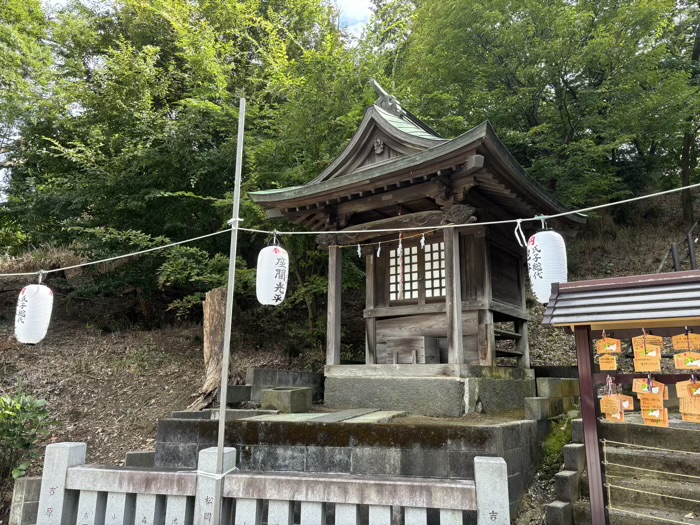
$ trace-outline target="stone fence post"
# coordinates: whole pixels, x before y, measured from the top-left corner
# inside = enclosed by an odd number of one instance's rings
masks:
[[[507,465],[504,459],[500,457],[483,457],[479,456],[474,458],[474,473],[476,490],[478,525],[510,525],[510,516]]]
[[[223,488],[223,479],[216,479],[216,470],[217,448],[211,447],[200,451],[198,461],[198,471],[197,484],[194,508],[194,525],[220,525],[213,522],[214,516],[214,503],[216,500],[215,495],[217,490],[221,491]],[[227,472],[234,468],[236,463],[236,448],[226,447],[224,449],[223,471]],[[222,504],[221,515],[223,524],[223,517],[228,515],[231,511]]]
[[[74,491],[66,492],[66,476],[69,468],[85,464],[86,452],[86,443],[54,443],[46,447],[37,519],[37,525],[72,525],[76,522],[78,502],[78,492]]]

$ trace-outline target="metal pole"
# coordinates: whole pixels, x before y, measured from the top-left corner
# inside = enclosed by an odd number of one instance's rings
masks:
[[[217,525],[222,524],[221,515],[223,496],[223,465],[228,379],[233,303],[236,263],[238,229],[240,216],[239,212],[243,151],[244,128],[246,104],[245,98],[241,98],[240,102],[235,169],[235,177],[233,203],[233,211],[231,223],[232,228],[230,250],[230,258],[227,291],[227,295],[224,342],[222,352],[221,379],[219,393],[220,403],[216,471],[218,476],[215,491],[215,498],[212,524]]]

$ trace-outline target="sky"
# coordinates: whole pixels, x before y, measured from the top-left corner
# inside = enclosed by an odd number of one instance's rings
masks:
[[[340,11],[340,23],[342,28],[346,29],[355,36],[359,37],[370,16],[370,0],[334,0]]]

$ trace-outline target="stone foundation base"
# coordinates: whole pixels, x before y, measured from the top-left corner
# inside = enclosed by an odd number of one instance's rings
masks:
[[[491,414],[524,410],[524,398],[536,396],[536,383],[529,370],[482,367],[466,367],[449,376],[437,377],[410,377],[411,368],[419,365],[388,365],[383,376],[379,365],[375,365],[364,374],[359,370],[341,370],[346,367],[328,367],[325,383],[324,405],[330,408],[344,409],[351,408],[372,408],[384,410],[399,410],[418,415],[448,417],[457,417],[470,413],[482,413]],[[414,369],[417,374],[421,369]]]

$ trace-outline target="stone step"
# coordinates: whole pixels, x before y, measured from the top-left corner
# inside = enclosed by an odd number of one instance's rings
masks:
[[[609,508],[609,521],[610,525],[668,525],[668,523],[679,523],[691,525],[700,525],[700,511],[692,512],[674,509],[658,509],[629,505],[624,506]],[[573,504],[573,521],[575,525],[592,525],[589,500],[582,500]],[[685,518],[690,514],[697,516],[693,518]],[[560,525],[558,524],[547,524],[550,525]]]
[[[407,413],[403,411],[376,411],[370,413],[349,419],[344,421],[344,423],[386,423]]]
[[[653,480],[647,477],[641,478],[636,478],[620,476],[607,476],[607,482],[610,486],[610,500],[613,506],[620,506],[622,503],[661,509],[671,509],[700,512],[700,486],[695,479],[682,482],[659,479]]]
[[[681,452],[674,453],[666,451],[632,447],[614,446],[607,445],[606,450],[607,463],[606,472],[611,475],[641,477],[659,477],[670,480],[680,481],[685,478],[672,474],[684,474],[694,476],[700,476],[700,454],[687,453]],[[657,472],[648,472],[653,470]]]
[[[690,479],[686,481],[672,481],[665,479],[652,479],[648,477],[621,476],[607,475],[606,482],[611,485],[609,494],[611,505],[617,507],[624,505],[633,505],[664,510],[676,510],[688,512],[694,511],[700,513],[700,484],[697,484],[697,480]],[[580,481],[581,495],[585,498],[589,498],[587,471],[582,476]]]

